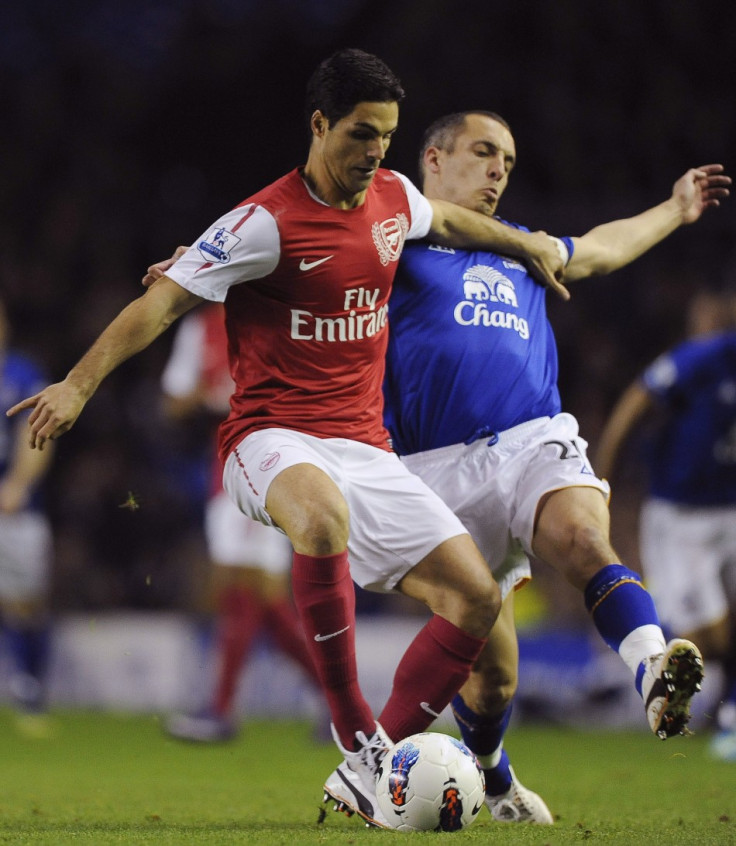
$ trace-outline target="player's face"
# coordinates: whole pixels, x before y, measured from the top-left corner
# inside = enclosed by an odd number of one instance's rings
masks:
[[[509,177],[516,160],[516,151],[513,137],[508,129],[500,123],[484,115],[467,115],[464,127],[456,138],[453,151],[436,150],[437,172],[433,181],[433,197],[451,201],[489,216],[493,215],[507,186]]]
[[[359,104],[348,114],[330,127],[325,120],[325,127],[317,139],[319,157],[322,164],[321,170],[328,184],[319,188],[327,189],[328,195],[322,197],[329,202],[337,201],[341,204],[354,205],[360,203],[387,151],[398,124],[398,104],[394,102],[364,102]]]

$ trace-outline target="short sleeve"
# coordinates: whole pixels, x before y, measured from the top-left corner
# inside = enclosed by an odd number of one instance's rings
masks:
[[[262,207],[251,204],[235,208],[221,217],[198,238],[181,258],[165,274],[186,289],[199,296],[210,301],[223,302],[231,286],[266,276],[272,272],[278,264],[280,255],[280,238],[277,224],[272,215]]]
[[[428,235],[431,227],[433,212],[430,202],[408,178],[396,171],[392,171],[404,184],[411,212],[411,226],[407,235],[407,239],[422,239]]]

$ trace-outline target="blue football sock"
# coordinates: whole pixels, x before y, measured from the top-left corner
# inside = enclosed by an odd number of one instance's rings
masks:
[[[658,615],[651,596],[644,587],[640,575],[620,564],[612,564],[604,567],[595,574],[586,587],[584,593],[586,607],[591,614],[594,623],[604,641],[617,653],[622,641],[633,631],[644,626],[660,626]]]
[[[508,755],[502,747],[503,739],[511,716],[512,706],[510,705],[500,714],[487,717],[478,714],[470,709],[458,693],[452,701],[452,710],[466,746],[478,757],[485,774],[486,782],[486,793],[495,796],[505,793],[511,786],[512,780]]]

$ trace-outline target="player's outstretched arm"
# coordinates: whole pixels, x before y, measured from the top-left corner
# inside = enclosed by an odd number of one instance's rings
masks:
[[[104,378],[121,363],[146,347],[177,318],[202,300],[164,275],[140,297],[132,302],[108,325],[89,350],[72,369],[63,381],[50,385],[34,396],[24,399],[6,412],[9,417],[27,409],[33,409],[28,420],[30,432],[29,444],[33,448],[43,449],[46,440],[53,440],[70,429],[86,404]]]
[[[516,229],[490,217],[447,201],[430,199],[433,210],[433,218],[429,236],[441,245],[460,248],[490,250],[518,258],[525,263],[534,279],[549,287],[563,299],[569,299],[569,293],[561,281],[564,269],[563,259],[558,250],[555,240],[542,232],[531,233]]]
[[[566,282],[591,276],[607,274],[630,263],[680,227],[697,221],[708,208],[718,207],[721,200],[729,196],[730,177],[723,173],[723,165],[711,164],[688,170],[674,185],[672,195],[667,200],[633,217],[609,222],[596,227],[581,237],[574,239],[575,249],[565,273]]]

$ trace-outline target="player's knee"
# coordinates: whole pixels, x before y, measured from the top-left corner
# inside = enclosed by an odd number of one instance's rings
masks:
[[[560,527],[552,545],[548,547],[547,553],[540,556],[565,574],[572,584],[582,588],[603,567],[615,562],[617,556],[611,545],[607,528],[593,522],[584,524],[571,522]]]
[[[336,554],[346,548],[349,532],[349,510],[343,498],[336,498],[327,502],[317,501],[305,502],[298,515],[296,515],[287,533],[295,549],[305,554],[319,556]]]

